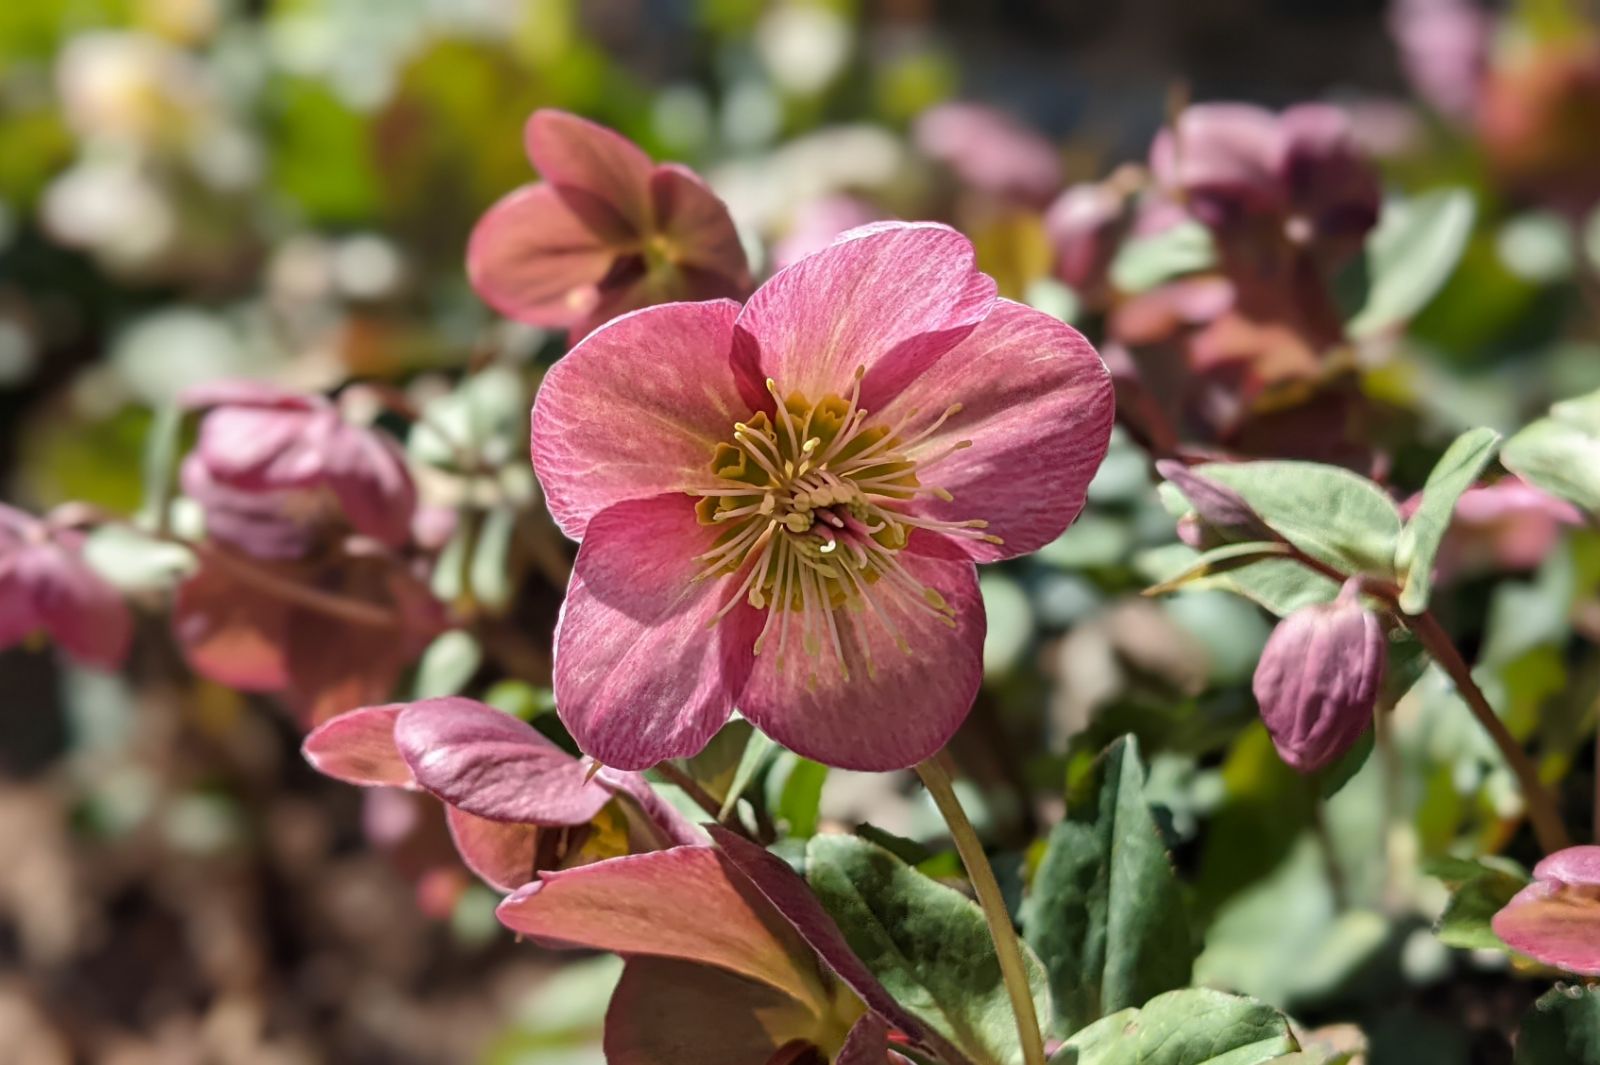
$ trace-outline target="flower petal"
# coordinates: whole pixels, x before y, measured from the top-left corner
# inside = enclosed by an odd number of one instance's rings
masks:
[[[691,845],[705,845],[706,834],[662,796],[641,774],[604,767],[595,778],[615,793],[628,795],[638,806],[641,811],[663,835],[670,846]]]
[[[290,609],[284,600],[252,590],[216,568],[203,566],[178,587],[175,597],[172,621],[175,635],[190,669],[214,682],[249,692],[279,692],[289,685],[286,647],[288,640]]]
[[[850,1030],[843,1045],[835,1059],[835,1065],[882,1065],[888,1054],[888,1029],[880,1018],[870,1013],[861,1017]]]
[[[208,412],[201,421],[195,452],[212,478],[236,489],[255,490],[300,487],[315,484],[322,476],[324,447],[340,424],[338,413],[330,407],[311,411],[260,406],[222,406]]]
[[[975,270],[973,245],[963,236],[945,225],[930,223],[882,223],[847,232],[832,245],[781,270],[755,292],[738,318],[733,358],[749,389],[770,376],[785,393],[796,390],[815,400],[828,393],[847,394],[857,366],[866,366],[861,405],[875,410],[967,336],[989,313],[995,301],[995,281]]]
[[[650,180],[650,190],[654,205],[659,233],[667,239],[678,267],[691,267],[708,275],[704,280],[721,279],[728,291],[705,291],[701,285],[692,286],[700,290],[691,298],[704,299],[725,296],[737,299],[749,293],[750,277],[745,251],[726,205],[693,170],[675,164],[664,164],[655,168]]]
[[[780,857],[720,826],[709,826],[708,832],[727,858],[795,929],[840,980],[859,996],[869,1009],[908,1036],[924,1045],[940,1060],[955,1062],[964,1060],[964,1056],[943,1037],[897,1001],[850,948],[842,932],[809,887]]]
[[[503,892],[513,892],[535,879],[541,833],[560,829],[543,829],[537,825],[499,821],[475,816],[457,807],[447,805],[445,809],[447,822],[452,839],[463,862],[472,872],[491,886]]]
[[[993,561],[1035,551],[1059,536],[1083,508],[1088,486],[1106,453],[1115,414],[1113,384],[1104,363],[1079,332],[1049,315],[1008,300],[997,300],[993,311],[976,330],[884,407],[881,418],[894,424],[914,410],[921,413],[905,427],[910,434],[939,417],[955,401],[962,408],[916,448],[919,454],[944,457],[916,470],[919,480],[949,490],[954,501],[929,498],[918,509],[941,520],[987,520],[987,533],[1002,538],[1002,544],[963,539],[962,546],[978,561]],[[970,448],[950,450],[958,441],[971,441]]]
[[[658,958],[631,958],[613,994],[606,1016],[604,1050],[607,1065],[766,1065],[781,1047],[816,1033],[819,1019],[807,1007],[771,988],[709,966]],[[882,1050],[871,1065],[883,1065]]]
[[[740,398],[727,357],[738,305],[730,301],[654,306],[613,320],[585,338],[550,370],[536,396],[532,417],[532,459],[554,520],[569,537],[582,539],[590,519],[613,503],[714,484],[710,470],[715,446],[731,437],[734,424],[752,413]]]
[[[13,555],[12,559],[0,561],[0,649],[7,648],[26,639],[42,626],[34,608],[32,597],[16,574]]]
[[[390,547],[402,548],[410,539],[412,518],[416,508],[416,490],[401,449],[394,438],[356,426],[341,425],[330,441],[325,456],[327,484],[338,499],[351,525],[358,531]]]
[[[1492,918],[1492,927],[1496,935],[1513,949],[1554,968],[1585,975],[1600,975],[1600,901],[1591,890],[1576,889],[1542,878],[1519,892]]]
[[[505,316],[534,325],[556,328],[567,327],[587,313],[598,298],[595,287],[608,271],[617,252],[588,227],[552,185],[543,183],[516,189],[491,206],[474,227],[467,249],[467,272],[473,288],[486,303]]]
[[[411,770],[397,748],[395,740],[395,722],[407,705],[398,703],[355,709],[331,718],[311,731],[303,742],[301,750],[306,761],[320,773],[348,783],[363,786],[390,786],[412,788],[416,786]]]
[[[750,671],[760,616],[743,602],[713,626],[711,621],[730,593],[723,580],[695,580],[701,568],[695,557],[710,549],[719,530],[697,524],[693,499],[685,495],[628,501],[607,509],[592,520],[577,558],[557,630],[554,652],[554,686],[558,712],[582,750],[605,764],[622,769],[644,769],[666,759],[697,754],[726,721]]]
[[[496,911],[503,924],[548,946],[572,946],[636,955],[672,958],[712,965],[757,981],[808,1004],[828,1001],[814,955],[798,936],[717,850],[709,847],[680,847],[667,850],[617,858],[569,870],[545,873],[506,899]]]
[[[611,798],[611,792],[599,782],[586,780],[587,768],[525,722],[474,700],[458,697],[442,697],[405,704],[394,729],[394,744],[420,785],[449,804],[476,816],[497,821],[544,825],[574,825],[588,823]]]
[[[13,578],[26,590],[32,601],[32,615],[56,643],[72,658],[88,666],[108,670],[118,668],[126,657],[132,636],[132,617],[118,590],[88,566],[79,553],[60,542],[51,542],[22,549],[13,560]]]
[[[1533,869],[1533,877],[1537,880],[1548,880],[1562,883],[1600,887],[1600,845],[1581,845],[1566,848],[1546,856]]]
[[[940,537],[918,532],[898,560],[912,580],[935,590],[954,611],[953,628],[916,596],[890,593],[887,580],[870,587],[876,604],[904,640],[903,648],[872,608],[833,611],[848,673],[846,678],[821,612],[800,614],[802,632],[791,632],[781,655],[770,633],[738,705],[746,717],[762,731],[796,753],[831,766],[864,771],[903,769],[934,754],[954,733],[968,714],[980,683],[985,617],[973,563]],[[817,650],[815,657],[803,649],[808,638]]]
[[[648,156],[630,141],[610,129],[563,111],[542,108],[531,115],[524,130],[524,143],[530,160],[546,181],[563,189],[584,193],[612,211],[618,220],[640,233],[649,228],[651,217],[649,182],[653,166]]]

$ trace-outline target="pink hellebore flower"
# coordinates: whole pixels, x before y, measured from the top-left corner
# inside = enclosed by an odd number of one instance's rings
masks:
[[[1551,967],[1586,976],[1600,976],[1600,846],[1586,845],[1567,848],[1545,857],[1533,870],[1534,882],[1520,891],[1494,917],[1491,924],[1496,935],[1513,949]]]
[[[1559,541],[1564,527],[1583,525],[1583,516],[1573,505],[1511,475],[1495,482],[1470,488],[1460,496],[1436,564],[1441,573],[1529,570],[1543,562]],[[1420,493],[1402,505],[1402,514],[1408,518],[1422,499]]]
[[[663,302],[745,296],[751,285],[745,255],[725,205],[692,170],[676,164],[654,164],[637,146],[611,130],[565,112],[547,109],[534,112],[525,127],[525,151],[544,181],[518,188],[493,205],[474,227],[467,253],[468,275],[481,297],[503,315],[536,325],[568,329],[574,341],[620,313]]]
[[[549,872],[500,903],[502,923],[546,946],[609,950],[624,955],[626,966],[607,1013],[604,1041],[606,1060],[614,1065],[882,1065],[905,1060],[888,1048],[890,1028],[947,1062],[964,1062],[963,1055],[894,1000],[848,946],[840,930],[803,882],[781,859],[722,829],[711,829],[719,847],[689,846],[606,861],[569,871]]]
[[[132,632],[132,618],[117,589],[89,567],[82,555],[85,534],[49,519],[42,520],[0,503],[0,649],[16,644],[42,631],[78,663],[105,670],[118,668],[127,654]]]
[[[1302,773],[1316,772],[1334,762],[1354,745],[1373,719],[1385,665],[1386,643],[1378,618],[1360,605],[1358,579],[1348,581],[1335,601],[1303,607],[1280,622],[1267,641],[1251,684],[1264,722],[1282,759]]]
[[[608,765],[636,769],[699,751],[737,706],[752,723],[797,753],[835,766],[876,771],[908,766],[936,752],[962,722],[980,683],[984,619],[974,564],[1030,553],[1059,535],[1082,508],[1087,485],[1106,450],[1114,410],[1108,373],[1082,335],[1048,315],[995,297],[995,283],[975,269],[971,243],[942,224],[885,223],[861,228],[774,275],[742,308],[729,301],[667,305],[626,315],[592,334],[549,371],[531,417],[533,461],[553,516],[566,535],[582,541],[556,635],[554,679],[557,708],[582,749]]]
[[[209,408],[201,422],[197,445],[182,463],[181,478],[185,492],[204,506],[209,535],[259,558],[295,558],[305,555],[326,531],[350,528],[394,549],[407,544],[417,495],[399,445],[390,436],[346,422],[335,405],[324,397],[288,391],[264,383],[237,381],[200,386],[185,391],[181,400],[191,408]]]
[[[1052,143],[1003,111],[985,105],[955,101],[937,106],[921,114],[914,125],[914,138],[921,152],[949,167],[963,184],[990,195],[1042,205],[1061,188],[1062,171],[1059,153]]]
[[[591,780],[588,766],[564,752],[521,720],[468,698],[447,697],[357,709],[337,716],[311,732],[302,744],[305,758],[318,771],[347,783],[427,791],[445,803],[448,826],[464,863],[485,882],[509,892],[530,881],[538,870],[626,851],[627,833],[602,815],[619,792],[633,797],[656,825],[666,845],[701,842],[702,837],[635,775],[603,770]]]

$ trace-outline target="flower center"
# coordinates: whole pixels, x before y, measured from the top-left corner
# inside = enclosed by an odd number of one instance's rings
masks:
[[[845,662],[835,610],[867,610],[903,651],[910,648],[879,600],[896,596],[954,626],[954,611],[939,593],[913,576],[898,558],[916,529],[999,543],[984,531],[985,520],[945,521],[916,512],[915,502],[928,495],[947,502],[953,498],[945,489],[923,483],[918,475],[970,442],[939,443],[929,440],[962,406],[954,403],[929,425],[911,435],[905,429],[920,413],[912,409],[896,424],[873,421],[858,402],[864,368],[858,368],[849,398],[827,394],[814,402],[796,391],[784,397],[771,379],[766,384],[775,401],[775,417],[761,410],[733,426],[732,440],[716,445],[710,466],[718,487],[697,490],[696,512],[701,525],[724,526],[712,549],[696,559],[704,565],[697,579],[743,575],[731,597],[712,621],[717,622],[742,600],[769,613],[754,650],[759,656],[776,630],[778,668],[782,670],[791,614],[801,614],[798,637],[808,655],[819,655],[823,638],[830,639],[842,669]]]

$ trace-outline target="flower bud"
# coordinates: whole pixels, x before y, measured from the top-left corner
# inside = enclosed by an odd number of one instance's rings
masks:
[[[1358,580],[1348,581],[1334,602],[1309,606],[1296,611],[1279,624],[1268,639],[1254,675],[1253,689],[1265,724],[1282,759],[1296,769],[1307,774],[1326,767],[1349,750],[1372,721],[1385,665],[1385,640],[1378,618],[1360,605]]]
[[[1492,919],[1494,933],[1511,948],[1554,968],[1590,976],[1600,975],[1600,846],[1587,845],[1567,848],[1545,857],[1533,870],[1534,882],[1519,892]]]

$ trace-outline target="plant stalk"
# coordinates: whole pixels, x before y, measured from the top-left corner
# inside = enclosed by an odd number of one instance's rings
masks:
[[[954,790],[948,756],[942,752],[916,766],[916,771],[935,802],[948,827],[975,891],[995,946],[1003,978],[1013,1009],[1025,1065],[1046,1065],[1042,1035],[1019,942],[999,887],[982,845]]]
[[[1519,783],[1539,845],[1546,854],[1571,846],[1555,797],[1540,779],[1535,764],[1497,715],[1452,641],[1430,611],[1416,616],[1397,615],[1416,636],[1430,655],[1448,674],[1471,711],[1496,744]]]

